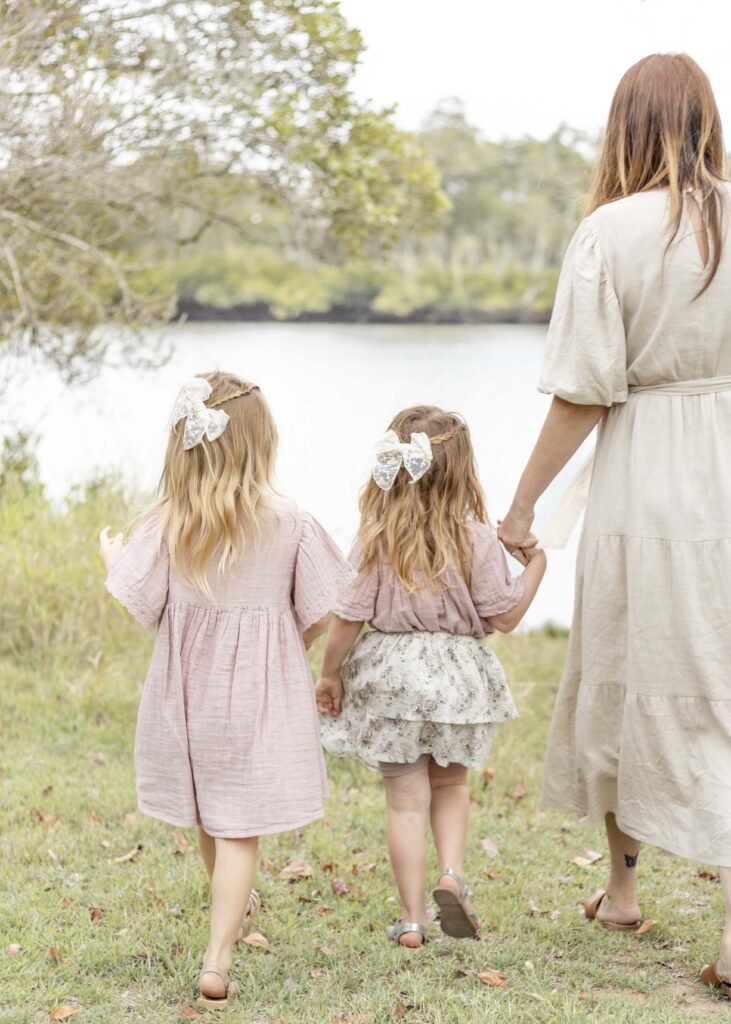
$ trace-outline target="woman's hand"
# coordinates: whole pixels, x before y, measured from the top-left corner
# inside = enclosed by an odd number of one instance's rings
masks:
[[[123,549],[124,547],[124,535],[118,532],[113,538],[111,535],[111,528],[108,526],[101,531],[99,538],[99,552],[107,574]]]
[[[529,558],[524,552],[535,547],[538,541],[537,537],[530,531],[534,518],[534,511],[531,507],[519,512],[512,508],[504,520],[499,520],[497,533],[498,537],[508,552],[524,565],[528,564]]]
[[[330,676],[321,675],[315,689],[315,696],[318,710],[321,714],[330,715],[337,717],[340,713],[344,690],[341,678],[338,674]]]

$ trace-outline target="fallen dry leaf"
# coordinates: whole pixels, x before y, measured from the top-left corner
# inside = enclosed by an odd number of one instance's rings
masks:
[[[575,857],[570,860],[570,863],[580,867],[588,867],[602,859],[602,854],[590,848],[585,848],[584,855],[580,855]]]
[[[507,978],[505,974],[487,967],[484,971],[478,972],[476,976],[481,983],[491,987],[501,987],[505,986],[507,982]]]
[[[336,954],[337,950],[333,948],[328,946],[316,945],[315,949],[328,956]]]
[[[16,943],[10,943],[7,948],[7,954],[12,957],[19,955],[22,949],[21,945]]]
[[[643,935],[649,932],[653,928],[656,923],[656,921],[652,919],[647,919],[637,930],[637,935]]]
[[[52,958],[58,962],[62,962],[62,958],[55,947],[49,947],[48,953]]]
[[[42,791],[42,797],[47,798],[53,790],[53,785],[51,784],[52,785],[47,785]]]
[[[164,905],[164,901],[155,893],[151,886],[147,885],[147,891],[151,898],[153,902],[156,906],[161,907]]]
[[[524,782],[521,779],[516,785],[512,795],[515,800],[520,800],[524,798],[527,794],[527,788]]]
[[[182,1014],[184,1018],[191,1020],[199,1019],[202,1015],[196,1011],[185,1001],[182,1008]]]
[[[67,907],[76,906],[76,901],[72,898],[67,896],[62,899],[62,906]]]
[[[326,905],[322,905],[315,908],[314,913],[321,916],[326,915],[332,912],[332,908]]]
[[[270,944],[268,939],[262,934],[258,932],[252,932],[244,937],[244,942],[249,945],[259,947],[268,947]]]
[[[89,754],[89,759],[95,763],[102,764],[106,763],[106,757],[104,753],[97,751]]]
[[[483,871],[483,875],[493,881],[497,881],[501,879],[501,875],[494,872],[485,870]]]
[[[335,865],[333,862],[328,862],[322,866],[323,873],[331,873],[334,871]]]
[[[334,877],[331,882],[331,889],[334,894],[339,897],[347,895],[350,890],[349,887],[341,877]]]
[[[58,1006],[50,1012],[50,1018],[54,1020],[63,1020],[76,1013],[79,1011],[80,1007],[67,1004],[63,1004]]]
[[[133,825],[137,823],[138,817],[135,812],[127,812],[124,817],[124,821],[125,825]]]
[[[98,906],[94,906],[89,908],[89,912],[92,923],[98,923],[101,919],[104,913],[104,909]]]
[[[498,849],[496,845],[488,838],[483,838],[480,842],[483,849],[486,854],[490,857],[495,857],[498,853]]]
[[[279,878],[282,879],[292,881],[299,879],[312,877],[313,870],[310,864],[306,861],[300,858],[291,859],[279,872]]]
[[[310,970],[310,977],[316,980],[319,980],[327,976],[327,969],[317,967]]]
[[[58,823],[59,819],[57,816],[47,814],[35,808],[32,812],[39,822],[48,826],[52,826]]]
[[[90,810],[88,816],[90,823],[94,826],[98,826],[102,824],[100,817],[92,810]]]
[[[143,845],[139,844],[124,854],[114,858],[114,862],[120,864],[129,862],[135,858],[143,850]]]
[[[392,1011],[392,1017],[397,1020],[402,1019],[406,1012],[406,1007],[403,1002],[399,1000],[395,1006]]]
[[[483,770],[483,781],[485,786],[489,785],[494,777],[494,768],[488,767]]]
[[[349,895],[357,899],[358,898],[362,897],[363,893],[362,887],[355,885],[351,885],[349,888]]]
[[[357,875],[366,872],[375,872],[377,866],[376,863],[357,863],[352,865],[352,872]]]
[[[692,879],[705,880],[715,882],[720,882],[720,874],[717,872],[711,872],[705,869],[697,872],[692,875]]]

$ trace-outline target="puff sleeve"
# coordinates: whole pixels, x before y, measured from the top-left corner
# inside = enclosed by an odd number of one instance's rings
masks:
[[[366,570],[359,569],[362,559],[362,548],[357,541],[353,546],[348,556],[349,564],[359,571],[343,590],[334,611],[340,618],[352,621],[368,622],[374,617],[376,601],[378,590],[378,568],[374,564]]]
[[[166,538],[159,533],[159,516],[153,515],[141,523],[113,564],[106,580],[106,588],[134,617],[145,628],[150,630],[158,624],[168,598],[170,564]]]
[[[491,527],[482,523],[473,523],[472,528],[472,557],[470,591],[473,602],[480,619],[485,620],[512,610],[523,598],[525,591],[525,582],[522,575],[515,577],[511,575],[504,550]]]
[[[609,406],[626,401],[628,393],[626,339],[620,305],[590,217],[582,222],[570,243],[562,267],[552,316],[548,331],[546,350],[538,389],[577,404]]]
[[[296,559],[292,595],[295,614],[302,632],[326,616],[335,606],[344,584],[355,575],[336,544],[314,517],[307,513],[300,513],[302,525]]]

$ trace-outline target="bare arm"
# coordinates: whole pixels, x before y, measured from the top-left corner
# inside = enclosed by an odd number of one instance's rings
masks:
[[[329,631],[319,679],[315,692],[319,712],[338,716],[343,692],[341,673],[342,665],[357,639],[364,625],[362,621],[348,621],[333,615],[332,624]]]
[[[315,640],[325,632],[330,623],[332,617],[329,613],[324,617],[313,624],[301,634],[305,648],[309,650]]]
[[[520,602],[508,612],[495,616],[490,617],[489,621],[493,628],[504,633],[510,632],[516,628],[528,610],[534,599],[545,572],[547,564],[546,556],[544,551],[534,549],[529,555],[530,560],[523,574],[525,582],[525,592]]]
[[[588,436],[597,424],[606,410],[604,405],[579,405],[554,397],[538,439],[522,475],[509,512],[498,528],[498,536],[509,551],[536,544],[530,533],[534,515],[535,503]]]

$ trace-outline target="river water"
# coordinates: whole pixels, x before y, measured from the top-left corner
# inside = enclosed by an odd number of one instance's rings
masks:
[[[277,473],[283,489],[321,520],[345,549],[357,527],[357,495],[369,472],[371,448],[397,410],[415,403],[432,403],[463,413],[470,426],[492,521],[503,515],[551,400],[536,391],[546,328],[529,325],[471,326],[195,323],[171,326],[164,335],[173,353],[161,370],[106,369],[89,384],[66,387],[52,370],[43,368],[17,378],[6,394],[6,413],[14,427],[32,426],[39,434],[40,470],[51,494],[58,497],[101,471],[118,470],[139,488],[153,488],[159,474],[171,406],[180,383],[191,375],[215,368],[230,370],[258,383],[268,398],[282,437]],[[550,554],[547,578],[525,621],[529,625],[571,622],[576,536],[565,551]],[[578,455],[542,501],[537,519],[537,530],[580,460]]]

